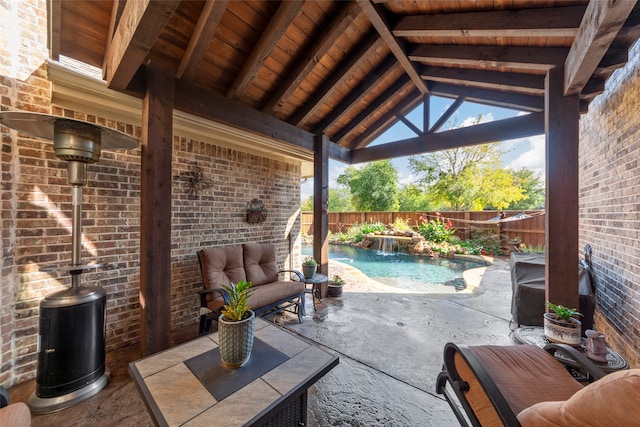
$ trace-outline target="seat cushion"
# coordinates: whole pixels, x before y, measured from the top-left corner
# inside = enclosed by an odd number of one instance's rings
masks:
[[[252,287],[247,303],[252,308],[261,308],[275,303],[282,300],[287,299],[304,292],[305,286],[303,282],[289,281],[279,281],[263,285],[262,286]]]
[[[203,282],[205,289],[218,289],[231,283],[236,283],[241,280],[246,280],[245,270],[243,264],[243,254],[241,246],[229,246],[225,247],[214,247],[205,249],[198,251],[198,255]],[[214,312],[219,310],[224,304],[222,296],[216,293],[206,295],[207,307]]]
[[[546,427],[557,426],[637,426],[640,419],[640,369],[635,369],[615,372],[583,388],[565,401],[551,401],[538,403],[520,412],[517,417],[523,427],[532,426]]]
[[[264,284],[278,281],[278,269],[276,263],[276,254],[274,245],[264,244],[243,244],[244,267],[246,276],[246,280],[251,281],[255,288]]]
[[[583,388],[554,357],[540,347],[533,345],[515,345],[511,346],[470,346],[469,348],[480,361],[515,414],[541,401],[558,400],[565,400]]]

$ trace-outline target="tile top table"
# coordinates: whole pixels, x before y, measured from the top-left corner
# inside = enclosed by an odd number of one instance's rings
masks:
[[[244,367],[234,370],[222,367],[217,344],[218,336],[217,332],[136,361],[129,364],[129,371],[156,425],[163,426],[243,426],[276,425],[281,426],[306,424],[307,389],[340,362],[339,358],[261,318],[256,318],[254,347],[250,362]]]

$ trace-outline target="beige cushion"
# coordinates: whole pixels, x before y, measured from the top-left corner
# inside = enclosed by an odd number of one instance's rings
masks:
[[[278,281],[278,269],[276,263],[276,254],[274,245],[264,244],[243,244],[244,267],[247,280],[252,282],[253,288],[264,284]]]
[[[241,280],[246,280],[245,270],[243,264],[243,254],[241,246],[229,246],[225,247],[215,247],[204,249],[197,252],[198,256],[205,290],[206,289],[220,289],[223,285],[228,286],[231,282],[236,283]],[[221,295],[217,293],[207,294],[207,306],[211,311],[216,311],[225,304]]]
[[[31,415],[28,406],[22,402],[16,402],[0,409],[0,426],[23,427],[27,427],[31,425]]]
[[[304,292],[305,286],[303,282],[287,281],[279,281],[251,288],[251,291],[247,303],[250,308],[261,308],[290,297]]]
[[[533,426],[540,427],[565,426],[579,426],[606,427],[611,426],[622,427],[640,426],[640,368],[612,373],[582,389],[565,401],[554,401],[542,402],[525,409],[518,414],[518,419],[523,427]]]

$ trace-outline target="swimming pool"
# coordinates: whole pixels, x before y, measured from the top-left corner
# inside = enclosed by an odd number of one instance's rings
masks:
[[[422,257],[401,253],[385,253],[381,251],[363,249],[351,246],[335,245],[329,245],[329,258],[352,266],[361,271],[369,277],[379,282],[396,287],[420,291],[443,286],[452,287],[457,291],[465,289],[465,283],[462,277],[463,272],[468,269],[486,266],[485,263],[459,258],[442,258]],[[308,245],[303,245],[302,255],[312,255],[312,247]]]

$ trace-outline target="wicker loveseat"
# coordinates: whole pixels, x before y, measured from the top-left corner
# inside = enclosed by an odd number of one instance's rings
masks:
[[[276,262],[276,254],[274,245],[264,244],[244,244],[235,246],[213,247],[197,251],[204,288],[200,293],[201,306],[200,311],[200,335],[209,332],[212,320],[217,320],[221,309],[228,299],[228,294],[222,287],[242,280],[251,281],[252,285],[248,303],[257,316],[263,316],[286,310],[296,313],[301,323],[304,312],[304,304],[305,286],[302,273],[291,270],[278,270]],[[295,280],[290,280],[284,275],[291,276]]]

